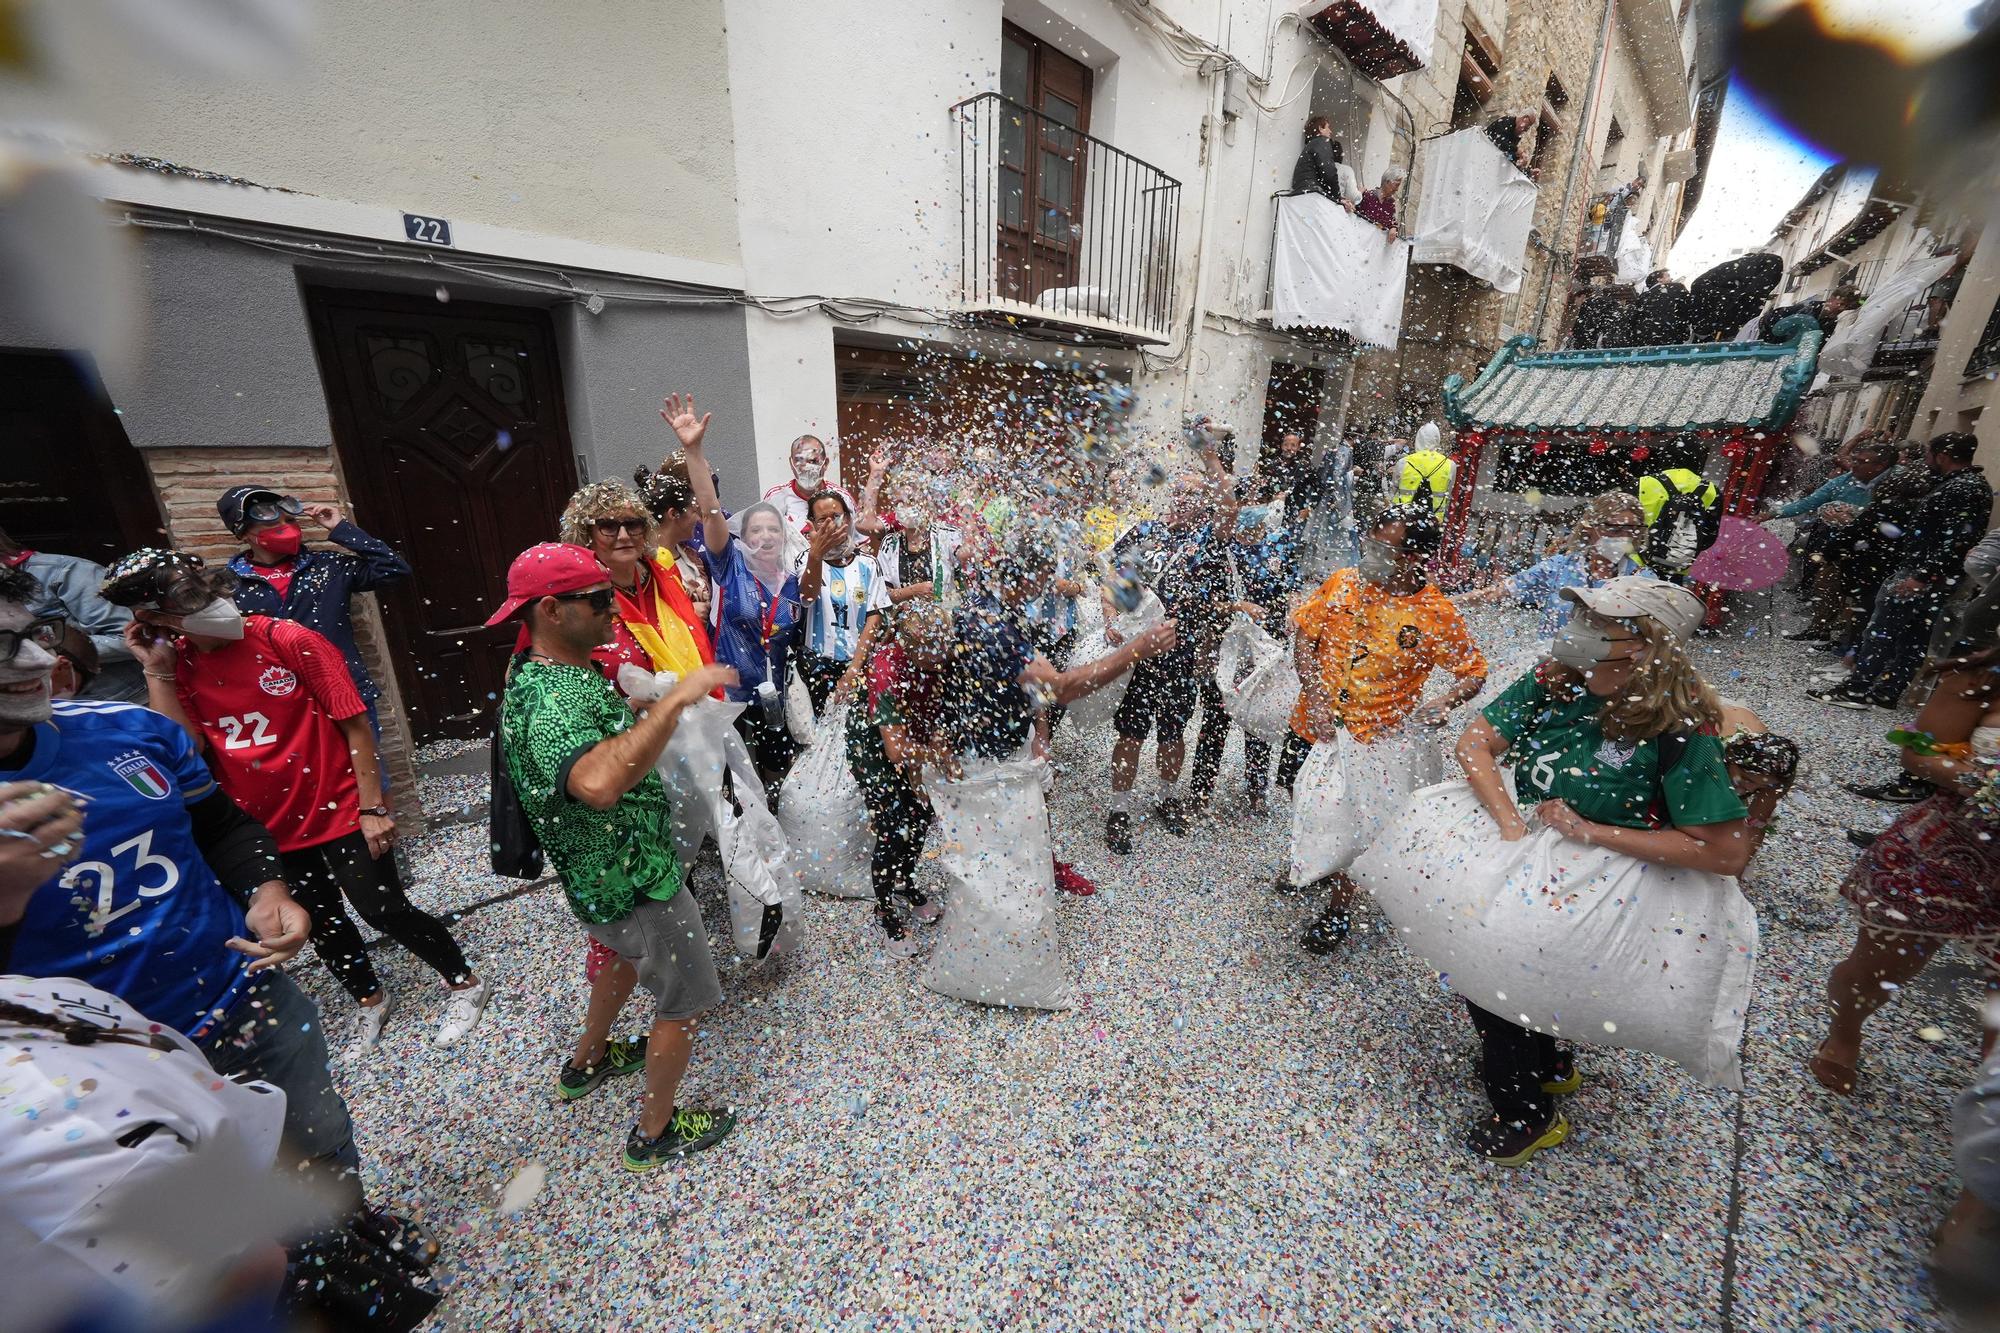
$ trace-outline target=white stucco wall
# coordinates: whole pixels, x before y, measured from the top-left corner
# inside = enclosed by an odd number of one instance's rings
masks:
[[[752,294],[775,297],[814,292],[944,313],[959,301],[961,252],[959,129],[950,107],[999,86],[1002,22],[1012,22],[1093,69],[1089,133],[1176,178],[1181,184],[1175,294],[1175,363],[1134,367],[1141,430],[1173,440],[1183,411],[1225,415],[1254,440],[1274,341],[1235,326],[1202,328],[1192,349],[1180,346],[1199,280],[1204,200],[1211,197],[1207,309],[1248,320],[1263,306],[1275,192],[1286,187],[1314,101],[1314,60],[1333,60],[1295,21],[1271,27],[1297,6],[1266,0],[1153,0],[1158,11],[1273,76],[1259,98],[1287,104],[1267,115],[1251,103],[1226,137],[1218,134],[1210,195],[1202,139],[1214,84],[1176,57],[1144,22],[1111,0],[977,0],[892,15],[867,0],[728,0],[728,58],[746,287]],[[760,456],[770,481],[784,476],[788,440],[817,423],[833,429],[832,320],[778,321],[750,316]],[[1347,146],[1349,162],[1377,174],[1389,154],[1365,129]],[[946,336],[920,313],[867,325],[870,331]],[[1375,123],[1372,105],[1359,108],[1356,125]]]
[[[144,154],[310,194],[734,266],[738,256],[721,0],[599,0],[556,7],[533,0],[341,0],[316,6],[316,27],[295,70],[250,79],[197,74],[165,58],[148,38],[106,26],[106,7],[91,3],[40,6],[58,62],[41,84],[0,102],[7,119],[61,123],[88,148]]]

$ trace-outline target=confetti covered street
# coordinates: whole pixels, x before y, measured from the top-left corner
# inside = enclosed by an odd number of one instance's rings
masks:
[[[1799,685],[1826,660],[1740,625],[1694,648],[1705,675],[1809,747],[1800,786],[1745,882],[1763,931],[1741,1096],[1698,1088],[1681,1069],[1647,1055],[1584,1050],[1570,1142],[1512,1173],[1477,1162],[1460,1143],[1481,1102],[1463,1006],[1398,945],[1364,899],[1359,930],[1333,959],[1309,958],[1296,939],[1322,904],[1276,893],[1286,806],[1258,821],[1241,809],[1239,744],[1232,740],[1216,812],[1181,840],[1145,824],[1134,856],[1112,858],[1101,845],[1107,735],[1058,733],[1057,844],[1101,889],[1061,904],[1061,934],[1079,1005],[1059,1014],[993,1011],[940,997],[915,983],[920,964],[883,957],[866,902],[812,900],[812,945],[771,975],[724,968],[728,1001],[704,1028],[689,1095],[738,1107],[744,1124],[720,1149],[639,1178],[617,1165],[639,1088],[614,1083],[581,1103],[558,1104],[553,1079],[582,1013],[584,942],[553,883],[528,891],[485,875],[484,821],[438,830],[411,847],[415,899],[433,911],[469,909],[454,929],[499,992],[475,1038],[446,1053],[426,1043],[441,999],[409,954],[378,946],[377,963],[405,1006],[372,1054],[345,1050],[351,1006],[309,954],[291,967],[334,1025],[336,1079],[351,1103],[372,1193],[417,1215],[442,1239],[443,1328],[789,1328],[1943,1329],[1919,1260],[1957,1190],[1947,1149],[1950,1100],[1977,1068],[1976,980],[1955,951],[1870,1022],[1858,1095],[1843,1101],[1817,1086],[1803,1068],[1823,1029],[1823,978],[1852,942],[1851,913],[1835,890],[1854,853],[1842,829],[1888,819],[1834,784],[1888,772],[1890,713],[1843,713],[1803,699]],[[1533,617],[1475,610],[1472,628],[1496,662],[1525,646]],[[695,877],[720,959],[728,956],[713,865]],[[483,776],[431,778],[434,804],[483,799]]]

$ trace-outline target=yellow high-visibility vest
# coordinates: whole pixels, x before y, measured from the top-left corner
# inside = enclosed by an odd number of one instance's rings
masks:
[[[1704,509],[1712,508],[1720,498],[1713,483],[1705,483],[1701,475],[1686,468],[1672,468],[1661,473],[1642,476],[1638,484],[1637,491],[1645,523],[1650,528],[1656,524],[1668,498],[1667,490],[1662,484],[1662,477],[1673,485],[1674,490],[1681,494],[1691,494],[1701,487],[1700,502]]]
[[[1442,514],[1446,506],[1456,466],[1448,456],[1436,450],[1421,449],[1413,451],[1404,457],[1399,476],[1398,503],[1413,503],[1420,491],[1428,490],[1430,503],[1435,513]]]

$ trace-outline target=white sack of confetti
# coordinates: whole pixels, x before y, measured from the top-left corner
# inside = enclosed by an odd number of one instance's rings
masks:
[[[1505,1019],[1573,1041],[1652,1052],[1678,1062],[1704,1084],[1735,1090],[1742,1086],[1739,1047],[1752,990],[1758,931],[1757,915],[1732,878],[1654,865],[1538,827],[1517,842],[1506,842],[1466,782],[1456,780],[1416,792],[1402,814],[1354,865],[1353,878],[1374,896],[1408,948],[1435,969],[1451,990]]]

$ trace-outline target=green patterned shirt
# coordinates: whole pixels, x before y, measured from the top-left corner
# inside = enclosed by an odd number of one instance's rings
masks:
[[[613,922],[631,913],[640,897],[668,900],[681,889],[682,873],[668,839],[668,799],[658,772],[650,772],[608,811],[597,811],[568,794],[566,784],[574,761],[595,745],[628,729],[635,719],[613,686],[593,667],[577,667],[528,658],[519,662],[506,689],[500,714],[503,754],[524,813],[563,883],[574,915],[588,923]]]

